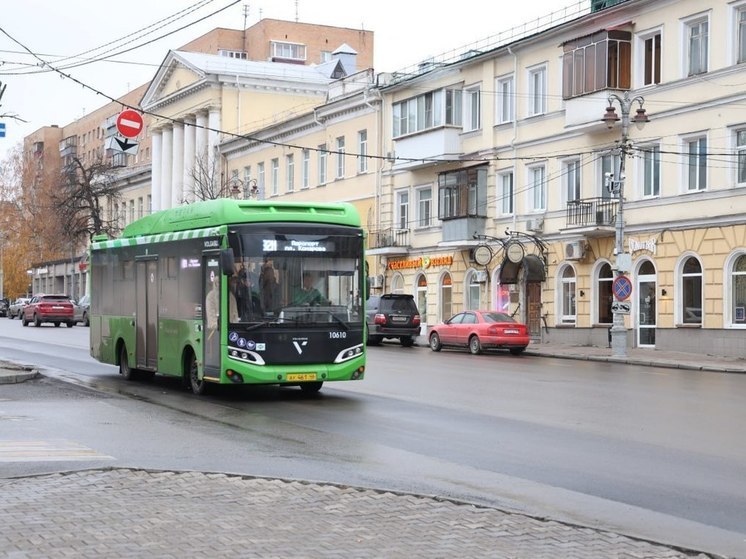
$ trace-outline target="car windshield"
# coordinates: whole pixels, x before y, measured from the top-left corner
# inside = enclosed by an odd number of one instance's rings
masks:
[[[483,313],[482,315],[484,320],[489,323],[512,322],[516,322],[511,316],[504,313],[492,312],[488,313]]]

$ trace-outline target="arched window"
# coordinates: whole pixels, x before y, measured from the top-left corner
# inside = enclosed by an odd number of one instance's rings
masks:
[[[478,280],[478,273],[474,270],[470,270],[466,277],[466,287],[465,310],[479,310],[481,307],[481,295],[482,285]]]
[[[701,265],[697,258],[693,257],[689,257],[685,261],[682,268],[681,281],[681,319],[684,324],[702,324],[702,296],[703,286]]]
[[[560,319],[563,324],[576,324],[576,279],[574,269],[570,266],[565,266],[561,273],[560,280]]]
[[[440,283],[440,321],[443,322],[452,316],[452,279],[450,274],[446,272],[441,278]]]
[[[746,325],[746,253],[738,256],[733,265],[731,274],[732,290],[732,324],[737,325]]]
[[[416,279],[416,292],[415,296],[421,320],[421,324],[427,324],[428,303],[427,302],[427,277],[423,274],[419,274]]]
[[[404,293],[404,278],[400,273],[396,273],[392,279],[391,286],[391,292],[393,293],[400,294]]]
[[[613,316],[611,308],[613,300],[612,283],[613,285],[613,275],[611,267],[609,263],[605,263],[598,269],[597,288],[597,302],[598,324],[612,324],[613,320]]]

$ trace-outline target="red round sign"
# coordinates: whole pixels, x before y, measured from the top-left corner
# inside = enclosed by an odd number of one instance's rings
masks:
[[[137,112],[128,108],[128,110],[122,111],[118,116],[116,122],[117,129],[121,135],[127,138],[133,138],[139,135],[143,127],[143,117]]]

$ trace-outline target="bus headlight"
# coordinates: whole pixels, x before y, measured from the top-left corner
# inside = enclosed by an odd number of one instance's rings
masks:
[[[363,344],[360,344],[343,350],[338,354],[334,360],[334,363],[341,363],[357,357],[363,353]]]

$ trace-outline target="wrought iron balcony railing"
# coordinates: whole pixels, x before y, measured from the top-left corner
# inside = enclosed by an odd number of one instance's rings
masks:
[[[368,248],[372,249],[394,247],[409,247],[409,229],[402,229],[388,228],[369,232],[368,243]]]
[[[566,211],[566,227],[571,228],[590,227],[595,226],[614,227],[615,223],[618,206],[618,200],[609,198],[590,198],[588,199],[571,200],[567,202]]]

